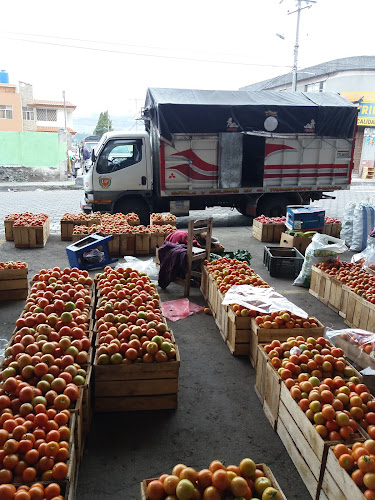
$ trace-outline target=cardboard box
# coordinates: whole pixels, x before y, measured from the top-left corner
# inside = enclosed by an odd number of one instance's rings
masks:
[[[308,206],[298,205],[291,205],[287,207],[286,222],[286,226],[288,229],[292,229],[304,231],[317,230],[323,230],[325,222],[325,211],[317,207],[306,205]]]
[[[306,249],[311,242],[311,238],[301,237],[295,237],[291,235],[284,233],[282,233],[280,241],[280,246],[283,247],[293,247],[297,249],[300,253],[304,255],[306,250]]]

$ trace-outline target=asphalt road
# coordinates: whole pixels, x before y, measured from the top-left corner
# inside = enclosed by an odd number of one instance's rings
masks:
[[[51,219],[51,233],[58,233],[60,230],[60,218],[65,212],[80,213],[80,202],[82,195],[82,191],[78,190],[55,190],[47,191],[38,189],[34,191],[12,191],[0,193],[0,220],[3,220],[6,214],[28,211],[36,213],[43,212],[47,213]],[[314,204],[326,210],[326,215],[342,219],[345,205],[350,202],[358,202],[375,197],[375,186],[353,186],[349,191],[337,191],[332,194],[336,199],[330,199],[320,200]],[[251,225],[251,219],[241,215],[238,210],[218,207],[214,207],[201,211],[191,211],[189,216],[197,218],[214,216],[214,227],[238,227]],[[187,227],[188,217],[180,217],[178,220],[178,227]],[[5,231],[1,223],[0,233]]]

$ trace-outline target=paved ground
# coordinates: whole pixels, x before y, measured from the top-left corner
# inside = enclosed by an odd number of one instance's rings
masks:
[[[46,212],[51,218],[51,233],[58,233],[60,230],[60,218],[66,212],[78,213],[80,210],[80,202],[82,195],[82,191],[65,189],[57,190],[47,190],[38,189],[31,191],[4,191],[0,193],[0,222],[7,213],[28,211],[35,212]],[[375,185],[372,184],[367,186],[360,185],[356,185],[347,191],[338,191],[333,193],[336,199],[329,199],[317,201],[316,205],[325,209],[328,216],[342,218],[345,205],[351,201],[358,202],[375,197]],[[242,215],[237,211],[238,210],[218,207],[209,208],[204,211],[192,211],[190,215],[198,218],[201,217],[213,216],[215,221],[214,223],[216,227],[232,227],[249,226],[252,220]],[[186,227],[188,218],[182,217],[178,219],[178,227]],[[0,226],[0,234],[5,231],[2,224]]]
[[[308,500],[309,495],[282,443],[267,421],[254,391],[255,373],[246,357],[233,357],[224,343],[211,316],[200,313],[171,324],[180,350],[181,358],[178,410],[94,415],[90,433],[79,473],[77,500],[91,500],[95,498],[139,500],[139,482],[144,478],[157,476],[172,469],[173,465],[180,462],[199,468],[206,467],[215,457],[228,463],[238,463],[242,458],[249,456],[270,466],[289,500]],[[65,249],[68,243],[59,241],[59,220],[64,211],[79,212],[80,191],[50,191],[0,192],[0,222],[6,213],[28,210],[46,212],[52,217],[52,233],[44,249],[15,249],[13,243],[4,241],[4,236],[0,235],[1,260],[24,260],[28,262],[31,276],[42,268],[57,266],[64,267],[68,264]],[[345,326],[341,318],[309,294],[307,289],[292,287],[292,280],[271,278],[262,263],[264,244],[252,238],[249,219],[227,209],[214,208],[202,213],[215,216],[214,234],[228,250],[247,248],[253,256],[252,267],[272,285],[296,304],[318,317],[326,325],[341,329]],[[360,201],[374,194],[374,190],[357,188],[351,191],[338,193],[336,200],[327,200],[318,204],[326,209],[328,215],[341,217],[346,203],[350,201]],[[0,303],[1,338],[9,338],[23,306],[23,301]],[[181,298],[183,294],[181,286],[171,285],[161,295],[163,301]],[[198,289],[192,289],[190,300],[203,306],[204,302]],[[186,225],[186,218],[180,218],[179,225]],[[203,214],[195,212],[191,216],[198,217]],[[343,258],[351,259],[349,251]]]

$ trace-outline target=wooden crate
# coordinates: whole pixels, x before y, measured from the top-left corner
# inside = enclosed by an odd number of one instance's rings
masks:
[[[272,427],[276,430],[278,421],[281,385],[283,381],[277,371],[272,365],[268,357],[263,348],[265,344],[260,344],[257,346],[256,367],[256,376],[255,391],[262,405],[265,414]],[[362,381],[362,376],[347,360],[347,365],[351,366],[355,375]]]
[[[17,248],[40,248],[44,247],[47,241],[50,232],[50,228],[49,217],[42,226],[13,226],[13,230],[15,246]]]
[[[347,340],[338,336],[334,340],[334,345],[340,348],[344,351],[344,356],[348,358],[355,363],[358,367],[362,369],[368,367],[375,369],[375,358],[369,355],[363,350],[359,349],[358,345],[352,344]]]
[[[120,236],[119,250],[121,256],[130,255],[134,255],[135,253],[135,234],[131,233],[121,233]]]
[[[278,500],[287,500],[280,486],[272,472],[270,468],[265,464],[256,464],[256,467],[264,472],[265,477],[269,478],[271,482],[273,487],[279,491]],[[144,480],[140,483],[141,500],[148,500],[147,493],[147,487],[150,482],[157,478],[148,479]]]
[[[370,332],[375,332],[375,305],[366,300],[349,289],[348,293],[347,304],[345,310],[345,322],[348,326],[361,329],[366,330]]]
[[[18,300],[26,298],[28,294],[28,283],[27,278],[28,268],[22,269],[4,269],[0,270],[0,300]]]
[[[152,254],[156,253],[156,248],[162,246],[164,242],[165,237],[164,233],[150,233],[150,253]]]
[[[256,367],[258,351],[258,344],[273,342],[271,341],[278,338],[281,342],[285,341],[290,337],[302,336],[305,338],[312,337],[317,338],[324,335],[325,327],[315,318],[314,318],[319,327],[313,328],[271,329],[259,328],[259,325],[256,323],[254,318],[249,318],[251,321],[251,329],[249,347],[249,356],[252,366]]]
[[[75,225],[80,225],[80,221],[79,221],[60,220],[60,225],[61,241],[72,241],[73,229]]]
[[[280,242],[281,234],[285,231],[286,227],[285,224],[265,224],[255,220],[253,222],[253,236],[257,239],[262,242]]]
[[[333,451],[333,447],[330,447],[328,451],[324,473],[321,486],[321,491],[328,499],[343,500],[364,500],[365,498],[362,492],[354,482],[348,472],[341,467]]]
[[[281,384],[279,411],[279,416],[277,424],[277,433],[282,441],[312,498],[320,498],[337,499],[334,497],[319,496],[329,448],[339,442],[326,441],[322,439],[299,406],[292,398],[284,383]],[[349,443],[357,441],[364,441],[365,437],[362,434]]]
[[[16,269],[0,269],[0,282],[2,281],[13,280],[17,280],[25,278],[27,278],[28,270],[27,266],[26,268]]]
[[[310,289],[308,292],[337,313],[341,312],[343,301],[343,283],[326,273],[316,266],[312,266],[312,271]]]
[[[177,409],[178,377],[180,362],[179,352],[176,345],[176,361],[164,363],[106,365],[98,365],[95,360],[94,367],[95,388],[94,393],[94,412],[127,411],[170,409]]]
[[[201,281],[200,290],[205,300],[207,301],[208,293],[208,285],[209,277],[207,269],[205,265],[203,265],[202,268]]]
[[[227,320],[228,327],[228,331],[227,344],[232,354],[237,355],[248,355],[249,353],[250,338],[251,332],[251,321],[249,316],[245,317],[240,316],[236,316],[234,312],[230,306],[228,309],[228,322]]]
[[[150,253],[150,233],[137,233],[139,234],[135,234],[135,254],[138,255],[149,255]]]
[[[119,256],[120,254],[120,235],[118,234],[112,234],[110,235],[114,238],[108,242],[108,246],[109,254],[112,256]]]
[[[13,225],[14,221],[12,220],[4,220],[5,237],[6,241],[12,241],[14,240]]]

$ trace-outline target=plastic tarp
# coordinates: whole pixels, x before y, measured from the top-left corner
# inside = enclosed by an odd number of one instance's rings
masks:
[[[267,117],[277,118],[277,127],[271,132],[279,134],[300,134],[312,132],[312,135],[341,138],[352,138],[357,115],[357,107],[337,94],[331,93],[316,93],[265,91],[227,91],[183,89],[149,88],[146,97],[144,113],[158,130],[160,135],[170,141],[173,133],[215,133],[226,132],[229,119],[238,126],[238,131],[247,132],[270,132],[265,127],[265,121]]]
[[[226,293],[222,303],[224,305],[237,304],[259,312],[265,314],[269,314],[273,312],[288,311],[302,318],[307,318],[308,314],[302,309],[277,292],[272,288],[262,288],[249,285],[233,285]]]
[[[191,302],[186,298],[185,298],[164,302],[161,303],[162,311],[164,316],[168,319],[174,322],[183,319],[204,309],[203,307]]]

